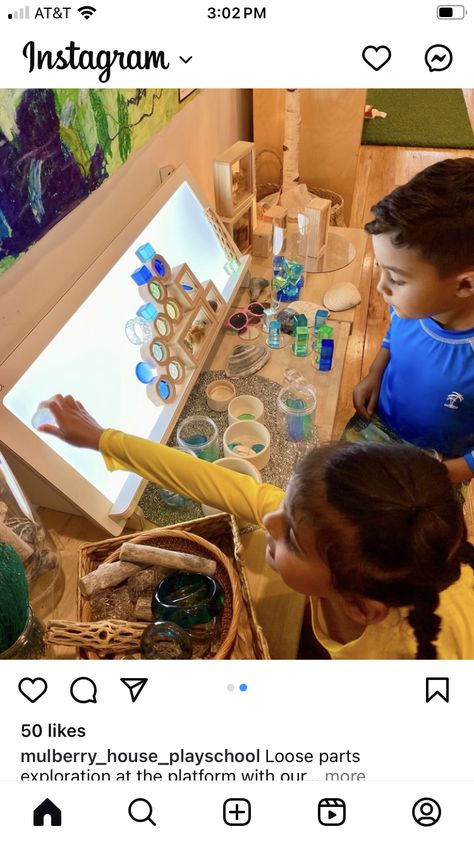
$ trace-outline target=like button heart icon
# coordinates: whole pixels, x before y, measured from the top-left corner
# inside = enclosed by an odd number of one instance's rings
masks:
[[[47,683],[44,679],[39,677],[32,679],[27,677],[22,679],[19,683],[18,688],[21,694],[32,703],[34,703],[40,699],[47,691]]]
[[[365,47],[362,53],[363,60],[374,70],[377,71],[381,69],[385,64],[387,64],[391,57],[391,51],[388,47],[383,45],[376,47],[371,45]]]

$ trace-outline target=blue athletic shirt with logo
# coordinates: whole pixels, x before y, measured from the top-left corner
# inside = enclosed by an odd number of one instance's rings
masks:
[[[474,328],[462,331],[447,331],[431,318],[417,320],[400,318],[392,311],[391,324],[381,346],[390,349],[390,359],[383,376],[378,403],[378,412],[383,422],[402,439],[421,447],[430,448],[449,458],[464,456],[470,468],[474,471]]]

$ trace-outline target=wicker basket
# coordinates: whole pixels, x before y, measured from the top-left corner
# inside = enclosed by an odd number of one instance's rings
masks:
[[[337,192],[322,188],[314,187],[308,185],[308,189],[311,194],[320,198],[331,200],[332,208],[331,206],[330,226],[345,227],[344,212],[344,198]],[[259,157],[264,154],[268,154],[272,155],[277,159],[279,168],[279,182],[265,182],[257,185],[257,203],[259,203],[268,196],[281,192],[282,187],[283,177],[283,163],[282,159],[275,150],[268,148],[264,148],[258,154],[256,158],[256,166],[258,163]],[[263,211],[261,215],[263,218]]]
[[[257,202],[259,202],[267,196],[276,193],[280,191],[283,179],[283,166],[282,159],[275,150],[268,148],[264,148],[256,155],[256,171],[258,168],[258,162],[262,155],[267,154],[274,156],[278,162],[279,174],[279,182],[266,182],[257,184]]]
[[[256,617],[249,593],[248,584],[241,558],[242,550],[238,529],[234,518],[226,513],[179,524],[174,528],[159,528],[81,546],[79,560],[79,578],[101,565],[116,561],[123,541],[148,544],[210,558],[216,561],[216,578],[223,589],[225,597],[221,623],[221,633],[218,651],[212,658],[217,659],[233,658],[240,659],[270,659],[268,645]],[[79,591],[79,620],[88,622],[90,605]],[[98,658],[97,652],[79,651],[79,657]]]

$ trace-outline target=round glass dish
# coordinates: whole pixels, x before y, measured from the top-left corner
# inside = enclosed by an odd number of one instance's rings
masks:
[[[157,620],[170,621],[185,629],[210,622],[220,615],[224,602],[224,591],[213,577],[197,573],[180,571],[169,575],[160,582],[154,593],[151,606],[153,615]]]
[[[187,632],[174,623],[161,621],[156,621],[146,627],[141,637],[140,646],[141,653],[144,659],[164,659],[171,660],[190,659],[192,655],[192,644],[191,639]]]

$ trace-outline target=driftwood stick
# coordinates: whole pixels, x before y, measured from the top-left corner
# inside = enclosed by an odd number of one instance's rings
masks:
[[[125,542],[121,547],[120,552],[120,560],[136,564],[157,565],[182,570],[205,574],[212,576],[215,574],[216,564],[214,560],[208,559],[190,554],[167,550],[162,548],[129,542]]]
[[[23,562],[33,555],[33,548],[19,537],[14,532],[11,528],[0,522],[0,542],[7,544],[13,548]]]
[[[139,648],[141,636],[147,624],[113,619],[87,623],[81,622],[54,620],[48,622],[46,626],[46,639],[47,643],[56,645],[78,647],[83,647],[87,649],[97,650],[103,653],[115,653],[127,651],[135,651]]]
[[[79,582],[80,591],[83,596],[88,598],[107,588],[112,587],[121,583],[133,574],[137,573],[142,567],[131,563],[119,560],[108,564],[104,564],[82,577]]]

